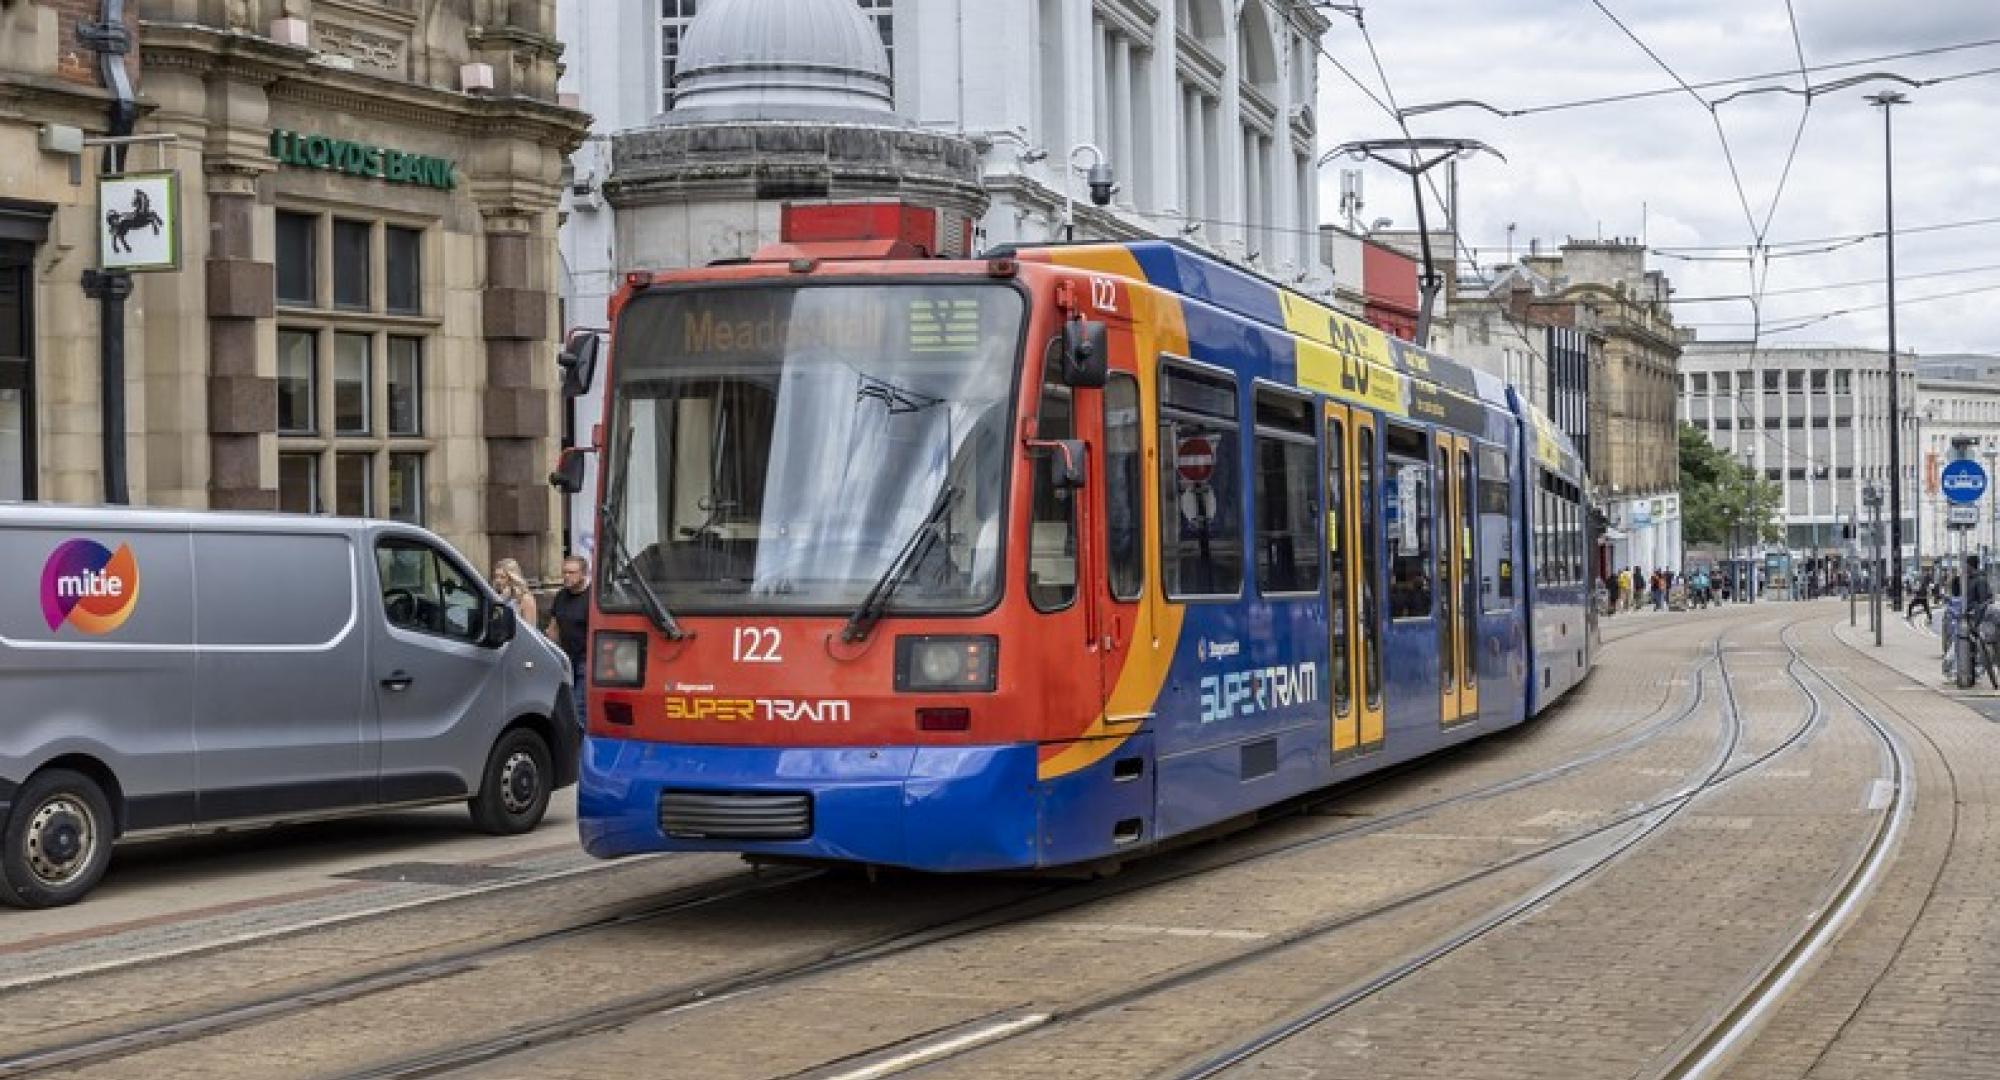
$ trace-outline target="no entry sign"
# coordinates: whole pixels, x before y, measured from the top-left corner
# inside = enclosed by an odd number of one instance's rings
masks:
[[[1181,480],[1191,484],[1206,483],[1213,473],[1216,452],[1215,441],[1212,436],[1189,436],[1179,440],[1176,450],[1176,468]]]

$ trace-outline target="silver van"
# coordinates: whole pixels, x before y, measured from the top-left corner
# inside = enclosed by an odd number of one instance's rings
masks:
[[[387,522],[287,515],[15,505],[0,507],[0,902],[26,908],[73,903],[96,884],[118,838],[467,799],[476,825],[497,835],[525,832],[540,822],[553,789],[574,783],[581,731],[573,710],[567,657],[534,628],[519,633],[514,614],[448,544],[421,528]]]

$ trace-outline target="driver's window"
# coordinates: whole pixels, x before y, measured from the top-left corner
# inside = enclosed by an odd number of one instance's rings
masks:
[[[464,641],[477,641],[481,627],[480,613],[484,603],[481,593],[457,567],[427,545],[411,541],[389,541],[377,545],[377,560],[385,617],[390,624],[401,629],[433,634]]]
[[[434,553],[442,601],[443,632],[446,636],[467,641],[476,641],[479,636],[479,617],[483,602],[480,592],[453,564]]]

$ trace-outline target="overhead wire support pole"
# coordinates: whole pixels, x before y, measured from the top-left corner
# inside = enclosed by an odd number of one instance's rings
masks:
[[[1882,110],[1884,125],[1885,224],[1888,350],[1887,355],[1889,431],[1889,488],[1888,499],[1890,516],[1891,608],[1901,610],[1903,606],[1902,566],[1902,497],[1901,438],[1903,424],[1900,405],[1899,368],[1896,320],[1892,110],[1894,106],[1908,103],[1908,97],[1899,91],[1884,90],[1863,99]]]
[[[1411,177],[1415,197],[1422,265],[1422,294],[1415,340],[1419,346],[1428,347],[1428,334],[1437,295],[1444,281],[1436,267],[1431,245],[1420,178],[1430,169],[1454,158],[1484,152],[1506,161],[1504,155],[1479,140],[1463,138],[1417,137],[1413,138],[1366,140],[1342,144],[1322,155],[1317,162],[1320,167],[1339,157],[1346,156],[1356,160],[1368,159]],[[1410,153],[1410,161],[1404,161],[1385,156],[1384,151],[1404,151]]]

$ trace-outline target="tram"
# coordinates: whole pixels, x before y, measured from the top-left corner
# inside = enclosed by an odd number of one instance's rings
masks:
[[[879,257],[879,246],[782,245],[741,264],[631,275],[612,302],[587,715],[578,804],[583,845],[597,857],[672,850],[956,871],[1064,867],[1125,858],[1326,786],[1517,724],[1549,707],[1591,669],[1595,614],[1587,608],[1587,476],[1567,439],[1508,386],[1175,242],[1005,248],[973,261]],[[569,457],[558,481],[579,486],[581,459]]]

